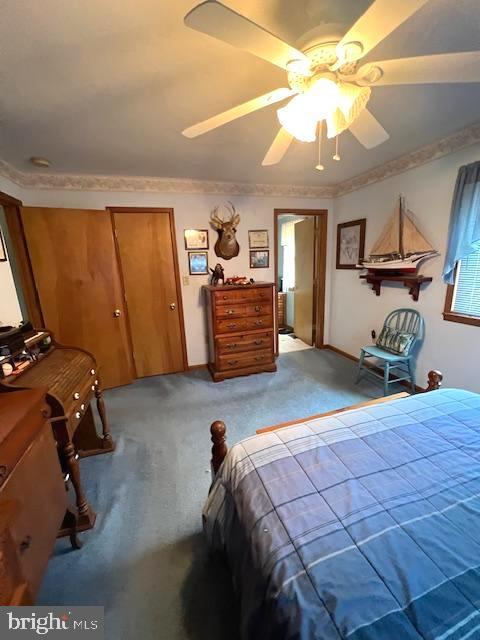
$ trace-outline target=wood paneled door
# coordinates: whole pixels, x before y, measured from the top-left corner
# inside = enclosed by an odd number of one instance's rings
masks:
[[[315,269],[314,256],[315,232],[315,217],[307,217],[304,221],[297,222],[294,226],[295,248],[295,279],[294,302],[294,332],[296,336],[309,345],[313,345],[314,307],[314,273]]]
[[[93,353],[99,365],[104,386],[111,387],[126,384],[133,380],[134,372],[127,326],[124,296],[112,230],[110,214],[106,211],[94,210],[40,208],[26,207],[22,209],[21,216],[33,273],[45,325],[52,331],[59,342],[84,348]]]
[[[112,208],[114,229],[123,278],[136,372],[138,377],[148,376],[182,371],[186,369],[186,354],[181,293],[178,269],[173,214],[172,209],[138,209]]]

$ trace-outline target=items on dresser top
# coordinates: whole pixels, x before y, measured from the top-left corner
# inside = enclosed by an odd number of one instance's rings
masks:
[[[62,468],[71,480],[76,496],[76,510],[70,510],[59,535],[71,535],[93,527],[96,517],[87,500],[81,482],[78,458],[113,451],[114,447],[107,420],[99,375],[94,357],[87,351],[73,347],[68,347],[58,344],[48,330],[42,330],[35,334],[45,349],[38,357],[32,357],[21,371],[0,380],[0,391],[16,393],[18,389],[46,388],[50,421],[58,447]],[[91,403],[95,396],[103,432],[102,436],[98,436],[95,427]],[[36,345],[34,338],[32,349]]]
[[[209,343],[209,362],[208,367],[215,382],[242,375],[267,371],[272,372],[276,371],[274,355],[274,283],[259,283],[249,285],[204,286],[206,301]]]
[[[0,605],[27,605],[33,602],[67,509],[67,494],[53,434],[47,417],[49,413],[44,388],[0,394]]]

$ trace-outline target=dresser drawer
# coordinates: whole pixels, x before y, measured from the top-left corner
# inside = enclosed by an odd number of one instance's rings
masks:
[[[218,355],[223,356],[232,353],[269,349],[273,349],[273,331],[261,332],[254,334],[241,335],[230,337],[218,338],[217,343]]]
[[[245,316],[264,316],[272,314],[272,307],[270,303],[259,302],[257,303],[252,303],[245,305]]]
[[[225,290],[214,292],[214,299],[216,307],[223,305],[248,303],[258,301],[271,301],[272,297],[272,290],[268,287],[262,287],[258,288],[253,288],[237,289],[230,291],[225,291]]]
[[[243,317],[248,314],[246,314],[246,306],[237,304],[220,305],[216,309],[216,314],[217,318],[232,318]]]
[[[242,353],[223,356],[219,356],[218,360],[219,364],[218,370],[225,371],[235,369],[240,369],[248,367],[259,366],[268,363],[272,363],[274,359],[272,350],[262,350],[252,353]]]
[[[261,329],[269,329],[273,328],[273,318],[270,314],[269,316],[253,317],[248,317],[245,319],[246,325],[247,330]]]
[[[217,319],[215,325],[215,334],[228,333],[233,333],[246,330],[250,328],[247,322],[247,318],[239,318],[235,319]]]

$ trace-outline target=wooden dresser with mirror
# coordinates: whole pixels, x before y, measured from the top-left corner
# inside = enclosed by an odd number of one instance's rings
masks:
[[[204,286],[207,314],[209,350],[209,369],[215,382],[234,377],[255,373],[276,371],[274,344],[275,311],[274,306],[275,285],[266,281],[248,285]]]

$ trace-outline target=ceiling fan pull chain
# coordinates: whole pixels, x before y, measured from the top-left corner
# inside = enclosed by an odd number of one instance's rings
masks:
[[[333,157],[333,160],[338,161],[340,161],[341,158],[339,154],[339,138],[338,134],[335,138],[335,153]]]
[[[318,163],[315,168],[320,171],[323,171],[325,167],[324,166],[321,161],[321,147],[322,143],[323,127],[323,120],[320,120],[318,126]]]

